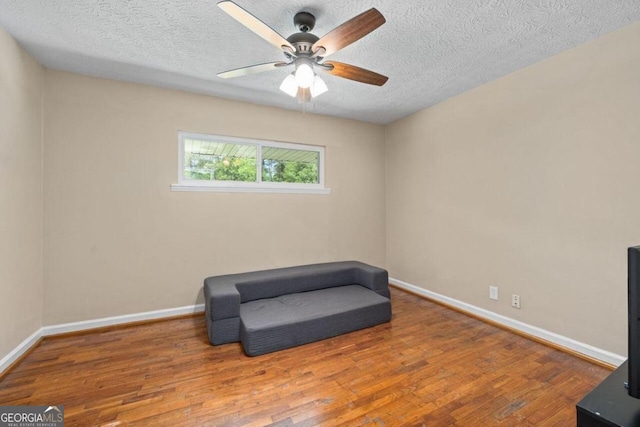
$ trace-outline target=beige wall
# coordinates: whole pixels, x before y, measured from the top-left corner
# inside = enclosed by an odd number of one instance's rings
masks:
[[[387,266],[392,277],[622,355],[626,354],[626,247],[640,244],[640,39],[640,24],[635,24],[400,120],[386,128],[387,196]],[[488,300],[488,287],[493,284],[500,287],[500,301]],[[510,307],[511,293],[521,294],[522,310]]]
[[[202,280],[208,276],[236,272],[334,260],[353,259],[385,266],[385,225],[384,132],[381,126],[254,105],[192,94],[47,70],[45,78],[45,197],[45,294],[44,325],[49,325],[202,303]],[[313,144],[326,146],[326,186],[332,189],[330,195],[171,192],[170,185],[177,182],[178,130]]]
[[[42,110],[43,70],[4,30],[0,29],[0,232],[0,360],[42,326]]]

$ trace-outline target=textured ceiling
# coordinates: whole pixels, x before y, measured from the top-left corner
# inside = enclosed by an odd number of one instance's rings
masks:
[[[371,34],[331,56],[331,60],[345,62],[375,71],[390,77],[385,87],[376,87],[327,75],[323,77],[330,90],[305,106],[306,111],[385,124],[634,22],[640,20],[640,0],[392,0],[344,1],[278,0],[264,1],[236,0],[238,4],[286,37],[297,31],[291,21],[297,11],[310,11],[318,19],[313,33],[320,37],[350,18],[374,6],[386,17],[387,22]],[[227,80],[217,78],[216,73],[253,64],[283,60],[283,53],[238,23],[216,6],[215,0],[3,0],[0,4],[0,26],[11,34],[44,66],[89,75],[167,87],[298,110],[303,107],[279,90],[279,84],[291,70],[284,69]]]

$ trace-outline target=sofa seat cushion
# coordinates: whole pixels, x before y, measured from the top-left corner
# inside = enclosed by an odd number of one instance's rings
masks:
[[[391,305],[390,300],[360,285],[343,286],[285,295],[242,303],[240,307],[240,338],[246,353],[251,356],[263,354],[335,336],[389,321],[391,317]]]

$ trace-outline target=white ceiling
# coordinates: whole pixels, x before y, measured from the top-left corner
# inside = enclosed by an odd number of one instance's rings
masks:
[[[330,90],[305,106],[306,111],[385,124],[634,22],[640,20],[640,0],[385,0],[351,1],[273,0],[269,1],[235,0],[240,5],[285,37],[297,31],[292,22],[295,12],[306,11],[315,15],[317,20],[313,33],[322,36],[343,22],[372,7],[376,7],[388,21],[368,36],[332,55],[331,59],[366,68],[388,76],[390,80],[381,88],[327,75],[324,79]],[[216,6],[217,0],[1,0],[0,5],[0,25],[44,66],[89,75],[179,89],[301,111],[302,106],[279,90],[279,84],[291,70],[285,69],[227,80],[216,77],[218,72],[254,64],[283,60],[282,52],[242,26]]]

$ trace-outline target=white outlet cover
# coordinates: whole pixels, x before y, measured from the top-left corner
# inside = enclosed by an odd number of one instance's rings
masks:
[[[520,296],[515,294],[512,294],[512,307],[520,309]]]

